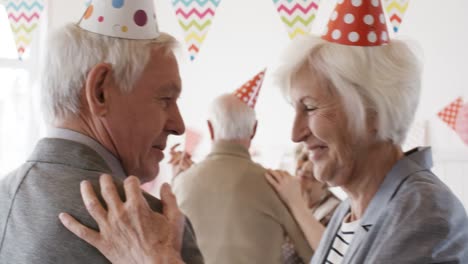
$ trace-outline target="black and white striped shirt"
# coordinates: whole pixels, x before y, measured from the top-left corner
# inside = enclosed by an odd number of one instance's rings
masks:
[[[329,252],[325,263],[330,264],[339,264],[341,263],[348,248],[353,238],[355,233],[360,225],[360,220],[355,221],[351,222],[346,222],[347,219],[349,219],[349,215],[345,217],[340,227],[340,230],[336,234]]]

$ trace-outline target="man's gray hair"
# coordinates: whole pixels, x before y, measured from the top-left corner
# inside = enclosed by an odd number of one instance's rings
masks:
[[[65,119],[78,114],[80,110],[80,94],[88,74],[92,67],[100,63],[108,63],[112,65],[113,74],[121,90],[125,92],[130,92],[135,82],[141,75],[150,57],[152,48],[159,44],[171,52],[177,45],[177,41],[170,35],[163,33],[157,39],[149,40],[131,40],[108,37],[83,30],[75,24],[68,24],[52,34],[48,41],[48,53],[46,57],[42,77],[42,105],[46,119],[51,122]]]
[[[254,128],[256,121],[256,115],[254,109],[253,109],[243,102],[233,94],[224,94],[216,98],[212,102],[208,118],[213,127],[215,140],[237,140],[250,139],[253,134]]]
[[[286,62],[278,71],[278,75],[283,94],[289,97],[292,79],[296,77],[299,70],[306,65],[310,70],[311,74],[316,73],[324,77],[328,82],[328,87],[335,90],[342,100],[350,122],[351,129],[361,133],[365,127],[366,118],[369,113],[377,114],[377,136],[379,140],[389,140],[398,145],[402,144],[413,120],[419,101],[421,84],[422,66],[419,58],[409,44],[400,40],[392,40],[388,45],[373,47],[348,46],[328,42],[316,36],[308,36],[292,44],[286,52],[285,57]]]

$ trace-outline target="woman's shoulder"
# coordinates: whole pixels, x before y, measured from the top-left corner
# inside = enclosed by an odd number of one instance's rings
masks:
[[[450,225],[464,223],[468,224],[468,220],[465,209],[461,202],[449,188],[434,174],[429,170],[417,172],[409,176],[403,181],[390,199],[387,210],[387,217],[392,218],[395,220],[399,219],[409,221],[412,219],[416,222],[437,222],[450,228]]]
[[[447,208],[447,206],[452,206],[456,205],[460,207],[463,207],[461,203],[448,186],[441,181],[435,174],[428,170],[422,170],[414,173],[405,179],[397,190],[392,198],[392,202],[397,203],[409,203],[420,206],[426,205],[426,206]]]

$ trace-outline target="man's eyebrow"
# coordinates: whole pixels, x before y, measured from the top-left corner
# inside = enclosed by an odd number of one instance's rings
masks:
[[[180,85],[174,82],[170,82],[170,83],[165,84],[157,89],[157,93],[160,94],[168,95],[173,96],[179,96],[181,92],[181,88]]]

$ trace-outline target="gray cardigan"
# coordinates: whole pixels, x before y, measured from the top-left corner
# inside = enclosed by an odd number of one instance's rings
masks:
[[[440,181],[430,170],[432,166],[431,148],[419,148],[410,152],[393,167],[371,201],[361,220],[360,227],[356,232],[352,241],[345,255],[342,263],[368,263],[372,264],[395,263],[401,264],[408,263],[468,263],[468,220],[466,212],[460,201],[454,195],[445,184]],[[330,248],[344,218],[350,210],[350,202],[346,199],[336,211],[330,223],[311,262],[312,264],[325,263]]]
[[[69,232],[59,221],[58,216],[59,212],[68,212],[84,224],[97,230],[97,225],[87,212],[82,201],[79,188],[80,182],[89,179],[97,190],[99,174],[112,172],[102,157],[90,147],[73,141],[54,138],[41,139],[33,153],[26,163],[0,181],[0,264],[20,264],[39,263],[43,264],[62,263],[72,264],[77,263],[110,263],[107,259],[97,250]],[[182,259],[187,263],[202,264],[203,260],[201,253],[198,248],[193,230],[188,220],[183,237]],[[149,195],[145,195],[152,209],[161,213],[161,201]],[[123,192],[121,179],[116,178],[121,197]],[[148,230],[154,232],[158,230]]]

